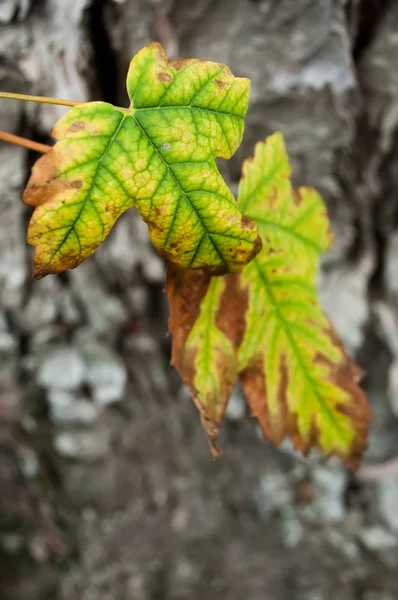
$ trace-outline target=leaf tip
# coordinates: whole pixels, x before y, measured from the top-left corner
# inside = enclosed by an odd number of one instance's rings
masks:
[[[141,53],[145,53],[152,52],[156,53],[162,57],[163,58],[167,58],[165,49],[164,48],[161,43],[160,43],[156,41],[152,41],[140,51],[137,55],[137,56]]]
[[[33,265],[32,274],[32,278],[35,280],[39,280],[51,274],[56,274],[56,273],[53,269],[52,270],[50,265],[41,263],[36,259],[35,258]]]
[[[194,398],[194,401],[199,411],[201,424],[206,436],[213,459],[219,458],[222,454],[221,450],[218,447],[218,440],[221,424],[212,418],[207,414],[202,404]]]
[[[38,271],[34,269],[33,268],[32,274],[32,278],[37,281],[43,278],[48,274],[46,273],[41,273]]]

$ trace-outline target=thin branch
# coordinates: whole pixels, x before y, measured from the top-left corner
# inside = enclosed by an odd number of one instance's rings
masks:
[[[35,96],[23,94],[12,93],[4,92],[0,92],[0,98],[19,100],[28,101],[39,103],[58,105],[71,107],[84,103],[81,102],[66,100],[55,98],[40,96]]]
[[[15,144],[23,147],[40,153],[44,153],[48,152],[51,148],[51,146],[32,141],[26,138],[21,137],[14,134],[10,133],[0,130],[0,140],[6,142]]]

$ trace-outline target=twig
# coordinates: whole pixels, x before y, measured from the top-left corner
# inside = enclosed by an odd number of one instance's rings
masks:
[[[13,93],[5,92],[0,92],[0,98],[6,99],[10,99],[35,102],[40,103],[58,105],[71,107],[84,103],[81,102],[66,100],[55,98],[40,96],[34,96],[30,95]]]
[[[6,142],[21,146],[28,149],[41,153],[47,153],[51,148],[51,146],[39,143],[17,135],[0,130],[0,140]]]

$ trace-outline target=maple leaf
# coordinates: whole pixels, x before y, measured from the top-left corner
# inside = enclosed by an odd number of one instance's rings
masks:
[[[241,142],[249,95],[249,80],[234,77],[226,65],[192,59],[169,62],[161,45],[153,42],[132,59],[127,78],[127,89],[131,102],[128,110],[102,102],[92,102],[75,106],[54,126],[53,135],[58,141],[52,149],[35,163],[23,197],[24,202],[36,207],[29,224],[28,241],[35,247],[34,274],[36,278],[75,267],[91,254],[107,235],[119,216],[133,204],[148,225],[149,236],[158,252],[180,266],[194,268],[205,267],[213,272],[227,272],[237,270],[248,262],[259,251],[261,243],[255,223],[242,216],[234,198],[215,165],[215,157],[230,158]]]
[[[228,302],[211,293],[212,284],[210,280],[195,303],[195,314],[185,326],[184,335],[180,337],[180,323],[174,311],[180,298],[190,296],[190,278],[185,274],[185,283],[170,297],[174,363],[193,392],[196,404],[201,406],[202,422],[207,415],[212,421],[210,444],[215,446],[229,394],[239,373],[248,402],[264,433],[275,444],[279,444],[286,435],[290,435],[297,449],[306,454],[312,446],[317,446],[328,455],[337,455],[349,466],[356,468],[366,445],[366,425],[371,416],[363,393],[358,384],[362,372],[346,355],[329,321],[322,311],[317,300],[316,283],[320,255],[330,246],[331,234],[325,207],[316,191],[310,188],[291,189],[289,165],[282,134],[275,134],[256,146],[254,158],[245,161],[237,200],[244,214],[257,222],[263,245],[262,251],[239,273],[223,276],[223,287],[218,282],[216,286],[227,294]],[[221,337],[236,351],[218,353],[218,362],[210,362],[216,346],[202,343]],[[211,368],[213,386],[203,386]],[[172,289],[176,274],[170,273],[167,289]],[[207,354],[207,360],[199,359]]]

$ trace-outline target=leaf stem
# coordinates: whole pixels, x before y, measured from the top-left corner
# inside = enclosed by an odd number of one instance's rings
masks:
[[[28,101],[39,103],[58,105],[72,107],[84,102],[73,101],[41,96],[37,96],[22,94],[13,93],[5,92],[0,92],[0,98],[6,99],[10,99]]]
[[[44,153],[48,152],[51,148],[51,146],[32,141],[26,138],[21,137],[14,134],[10,133],[0,130],[0,140],[5,142],[12,143],[37,152]]]

